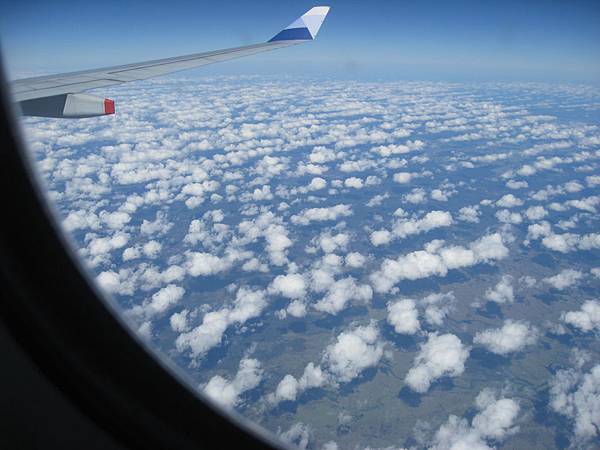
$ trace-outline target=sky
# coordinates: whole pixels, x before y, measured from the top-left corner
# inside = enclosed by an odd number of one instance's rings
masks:
[[[316,44],[260,56],[241,62],[231,62],[208,71],[215,74],[236,73],[241,69],[251,73],[305,74],[364,79],[489,80],[600,81],[600,3],[596,1],[570,0],[534,1],[373,1],[334,0],[326,2],[332,9]],[[133,62],[259,42],[269,38],[309,8],[319,4],[314,1],[267,1],[257,2],[235,1],[208,2],[185,0],[156,1],[152,0],[85,2],[71,0],[18,2],[2,0],[0,4],[0,38],[10,78]]]

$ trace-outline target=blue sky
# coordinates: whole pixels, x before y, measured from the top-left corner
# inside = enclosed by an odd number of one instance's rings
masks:
[[[600,2],[596,1],[415,1],[338,1],[325,2],[332,10],[320,33],[318,43],[206,68],[194,73],[209,74],[253,73],[301,74],[370,79],[501,80],[577,81],[600,82]],[[116,2],[111,0],[91,3],[71,0],[14,2],[2,0],[0,10],[0,35],[10,77],[95,67],[216,49],[266,40],[317,2],[304,0],[291,2],[271,1],[256,2],[236,1],[207,2],[183,0]]]

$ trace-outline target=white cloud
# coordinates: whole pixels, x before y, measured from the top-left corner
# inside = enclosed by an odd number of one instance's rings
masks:
[[[449,292],[447,293],[443,293],[431,294],[421,299],[419,303],[425,306],[424,316],[426,321],[431,325],[442,325],[445,318],[450,311],[451,306],[455,299],[454,292]]]
[[[542,280],[546,283],[549,284],[554,288],[559,290],[563,290],[567,288],[576,284],[584,275],[582,272],[576,270],[570,269],[565,269],[558,274],[554,276],[545,278]]]
[[[111,271],[106,271],[101,273],[96,277],[96,281],[102,290],[109,293],[114,293],[119,292],[121,284],[121,280],[118,273]]]
[[[387,244],[394,238],[403,239],[409,236],[424,233],[438,228],[447,227],[454,223],[452,216],[449,212],[436,210],[428,213],[420,219],[415,217],[407,218],[403,216],[395,221],[391,232],[384,230],[378,230],[371,233],[370,238],[371,243],[376,246]]]
[[[565,202],[565,206],[574,208],[591,213],[596,213],[597,211],[596,207],[600,202],[600,196],[590,196],[590,197],[579,199],[569,200]]]
[[[183,280],[186,271],[181,267],[177,265],[171,265],[161,272],[156,267],[143,263],[135,270],[131,268],[122,268],[117,271],[105,271],[100,273],[96,279],[102,289],[110,293],[116,293],[122,295],[134,295],[139,287],[144,291],[152,290],[160,287],[161,285]]]
[[[194,246],[200,243],[207,248],[214,248],[216,243],[217,244],[227,239],[230,233],[229,226],[222,224],[213,224],[212,228],[203,220],[195,219],[190,222],[187,233],[183,240],[184,242]]]
[[[344,204],[339,204],[331,207],[315,208],[305,209],[297,215],[293,215],[290,220],[294,225],[307,225],[312,222],[337,220],[340,217],[346,217],[352,215],[352,209],[350,205]]]
[[[289,430],[279,433],[279,437],[284,441],[290,444],[292,444],[300,450],[306,450],[310,442],[311,438],[311,433],[310,428],[306,425],[300,422],[299,422],[291,426]]]
[[[172,330],[179,333],[184,332],[189,330],[189,325],[188,320],[189,314],[189,310],[185,309],[177,313],[172,314],[169,321]]]
[[[505,208],[510,208],[518,206],[522,206],[524,202],[520,199],[516,197],[512,194],[507,194],[503,196],[496,202],[497,206]]]
[[[414,204],[420,204],[425,202],[427,197],[425,190],[421,188],[414,188],[410,193],[406,194],[405,194],[403,198],[408,202]]]
[[[331,253],[339,250],[344,251],[350,240],[350,235],[346,233],[340,233],[333,235],[328,232],[321,234],[317,240],[320,247],[326,253]]]
[[[283,223],[282,219],[276,216],[270,211],[263,211],[254,219],[241,221],[237,227],[240,235],[234,239],[235,246],[240,246],[247,245],[255,242],[260,238],[264,238],[265,242],[265,250],[267,251],[271,264],[278,266],[285,265],[288,261],[287,254],[289,249],[293,244]],[[237,256],[233,251],[232,256],[242,257],[238,250]]]
[[[553,197],[558,196],[564,195],[577,192],[583,189],[582,185],[575,181],[571,181],[557,186],[548,185],[543,189],[531,194],[531,199],[539,201],[546,201]]]
[[[407,172],[398,172],[400,173],[395,173],[393,176],[393,181],[397,183],[404,184],[410,183],[418,174]]]
[[[586,178],[586,182],[589,188],[590,187],[594,187],[600,185],[600,175],[593,175],[591,176],[587,176]]]
[[[314,177],[311,181],[307,187],[309,191],[315,191],[323,189],[327,187],[327,183],[325,179],[318,177]]]
[[[595,365],[588,373],[584,373],[580,370],[573,369],[559,370],[550,382],[550,406],[554,411],[571,419],[574,423],[574,433],[575,437],[572,447],[583,448],[588,446],[584,444],[590,440],[595,440],[600,434],[600,365]]]
[[[201,324],[195,328],[179,335],[176,340],[176,347],[179,352],[183,352],[189,348],[192,358],[201,357],[211,349],[219,345],[226,330],[230,324],[229,317],[229,309],[224,309],[206,313]]]
[[[384,343],[380,340],[379,331],[375,323],[364,326],[359,326],[341,333],[337,338],[335,343],[328,346],[323,359],[328,370],[335,378],[338,382],[347,382],[357,377],[367,368],[376,366],[383,355]]]
[[[256,202],[272,200],[273,199],[273,195],[271,191],[270,185],[265,185],[260,188],[255,188],[250,195],[249,198]]]
[[[508,257],[508,250],[503,242],[502,236],[497,232],[483,237],[471,243],[468,248],[460,246],[446,247],[439,245],[413,252],[403,255],[396,259],[385,259],[379,270],[371,274],[370,278],[375,291],[382,293],[389,292],[395,284],[404,279],[413,280],[435,276],[445,276],[449,270],[464,267],[469,267],[479,263],[490,262]],[[438,244],[440,241],[432,241]]]
[[[417,333],[420,329],[420,324],[418,318],[418,312],[415,301],[411,299],[404,299],[394,302],[388,303],[387,307],[388,313],[387,320],[389,324],[393,326],[396,333],[410,335]]]
[[[106,211],[102,211],[98,216],[100,220],[108,226],[108,228],[115,230],[121,230],[125,225],[131,221],[131,217],[128,213],[120,211],[110,212]]]
[[[433,189],[430,194],[430,197],[435,200],[442,202],[447,202],[449,198],[457,192],[456,190],[451,190]]]
[[[123,261],[128,261],[140,258],[142,253],[140,248],[136,246],[137,247],[132,247],[126,248],[123,252],[122,257]]]
[[[386,194],[378,194],[373,197],[367,202],[366,206],[369,207],[375,207],[380,206],[383,202],[385,199],[389,198],[389,194],[385,193]]]
[[[392,231],[393,235],[399,238],[405,238],[411,235],[427,232],[436,228],[447,227],[453,224],[453,220],[451,214],[448,212],[436,210],[428,213],[421,219],[400,219],[395,223]]]
[[[123,248],[127,243],[130,237],[129,233],[118,232],[113,235],[108,237],[98,237],[94,234],[90,234],[86,235],[85,239],[88,243],[87,248],[87,252],[84,252],[84,256],[87,253],[91,258],[88,262],[90,266],[94,267],[104,262],[106,262],[111,252],[117,249]]]
[[[332,150],[328,149],[324,147],[319,146],[314,148],[312,152],[310,153],[309,158],[310,162],[314,164],[321,164],[333,161],[342,157],[344,153],[340,152],[337,153]]]
[[[526,217],[531,221],[537,221],[542,219],[548,215],[548,213],[546,209],[542,206],[533,206],[526,209],[525,213]]]
[[[486,299],[493,302],[500,304],[507,303],[512,303],[514,300],[514,292],[512,284],[512,277],[509,275],[503,275],[501,279],[495,286],[493,289],[490,288],[486,290],[485,295]]]
[[[507,223],[515,225],[522,223],[522,218],[521,214],[516,212],[512,212],[507,209],[497,211],[495,215],[498,220],[503,223]]]
[[[323,267],[316,268],[311,271],[311,289],[316,292],[324,292],[335,282],[334,275],[333,271],[328,267],[323,266]]]
[[[469,347],[463,345],[459,338],[452,334],[447,334],[439,335],[436,333],[430,333],[427,342],[421,345],[420,350],[415,359],[414,365],[409,371],[405,378],[406,384],[413,390],[419,393],[423,393],[427,392],[432,382],[444,376],[456,377],[462,374],[465,369],[464,365],[469,355],[470,351]]]
[[[535,278],[528,275],[523,275],[525,276],[520,277],[518,281],[525,286],[525,287],[530,288],[534,287],[536,285],[537,281]]]
[[[363,267],[366,261],[366,258],[361,253],[355,252],[349,252],[345,257],[345,261],[347,266],[353,268],[359,268]]]
[[[367,302],[371,300],[373,293],[369,285],[357,283],[353,277],[348,277],[339,280],[330,285],[325,296],[313,306],[316,310],[334,315],[344,309],[350,301]]]
[[[399,144],[394,144],[383,146],[379,146],[372,149],[371,151],[378,153],[383,157],[387,157],[391,155],[403,154],[420,149],[424,146],[423,142],[419,140],[412,141],[408,140],[405,145]]]
[[[528,226],[528,238],[534,239],[538,239],[542,238],[542,245],[549,249],[563,253],[572,252],[578,250],[591,250],[600,248],[600,233],[593,233],[582,235],[572,233],[556,234],[552,231],[551,226],[548,222],[542,222]]]
[[[393,213],[394,217],[406,217],[408,214],[405,210],[401,208],[397,208]]]
[[[183,352],[189,349],[192,358],[202,357],[211,349],[219,345],[222,340],[224,334],[228,327],[235,324],[242,324],[251,319],[258,317],[267,305],[264,291],[239,288],[232,308],[224,308],[216,311],[212,311],[205,314],[200,325],[187,332],[180,334],[175,341],[177,350]]]
[[[259,175],[265,177],[270,177],[278,175],[285,171],[287,168],[287,158],[281,157],[265,155],[256,165],[254,171]]]
[[[165,312],[179,302],[185,293],[185,289],[184,288],[171,284],[161,289],[153,295],[151,300],[147,306],[147,309],[153,313],[151,314],[160,314]]]
[[[140,228],[141,233],[145,235],[151,236],[156,235],[164,235],[175,225],[167,220],[167,216],[164,212],[160,211],[156,215],[156,219],[153,221],[149,221],[144,219]]]
[[[146,243],[142,246],[142,251],[145,256],[152,259],[157,258],[159,254],[162,249],[162,244],[157,241],[153,240]]]
[[[149,342],[151,341],[153,337],[152,328],[152,322],[150,321],[144,321],[136,330],[137,335],[139,336],[146,341]]]
[[[523,350],[527,346],[535,344],[538,337],[538,330],[526,321],[520,321],[506,320],[501,328],[491,329],[476,333],[473,343],[485,346],[488,350],[496,354],[505,355]]]
[[[297,166],[297,171],[298,175],[310,174],[311,175],[322,175],[330,169],[326,166],[323,166],[315,164],[306,164],[300,161]]]
[[[478,223],[480,219],[479,218],[480,214],[480,209],[478,205],[474,205],[472,206],[462,207],[459,211],[458,219],[464,221],[474,223]]]
[[[600,302],[595,300],[588,300],[584,302],[579,311],[571,311],[562,314],[561,319],[566,323],[578,329],[583,332],[590,332],[595,330],[600,332]]]
[[[466,419],[451,414],[446,423],[441,426],[437,432],[430,450],[491,450],[490,442],[500,442],[508,436],[517,432],[519,428],[514,425],[520,411],[519,404],[514,400],[506,398],[497,399],[494,393],[488,389],[484,389],[476,398],[475,404],[478,411],[469,424]]]
[[[293,375],[288,374],[280,381],[274,393],[268,396],[268,401],[275,405],[283,401],[295,401],[299,393],[298,380],[292,376]]]
[[[528,230],[527,237],[535,240],[541,237],[546,236],[552,233],[550,222],[544,221],[537,224],[533,224],[528,226]]]
[[[361,178],[355,177],[349,177],[351,178],[346,178],[344,181],[344,186],[349,188],[360,189],[364,186],[363,180]]]
[[[249,272],[257,271],[265,273],[269,271],[268,265],[266,264],[261,263],[261,262],[258,258],[254,257],[245,262],[242,266],[242,270]]]
[[[306,316],[307,312],[307,308],[306,304],[302,301],[298,300],[294,300],[288,305],[286,309],[286,313],[293,317],[300,318]]]
[[[246,392],[255,388],[260,384],[263,376],[263,370],[259,361],[251,358],[243,358],[240,362],[237,374],[233,380],[229,381],[225,378],[219,375],[212,377],[202,390],[210,399],[227,408],[232,408],[240,403],[240,396]]]
[[[298,379],[289,374],[282,379],[278,385],[274,393],[267,396],[267,400],[274,406],[282,401],[295,401],[300,394],[309,389],[314,388],[321,387],[328,383],[328,374],[324,372],[320,366],[316,365],[311,362],[305,368],[302,376]]]
[[[513,180],[511,179],[506,182],[506,186],[510,188],[511,189],[521,189],[529,187],[529,186],[528,182],[523,180],[519,181]]]
[[[370,238],[371,243],[375,246],[378,246],[387,244],[391,241],[392,237],[392,233],[391,233],[387,230],[378,230],[371,233]]]
[[[289,274],[287,275],[278,275],[272,282],[269,291],[273,293],[278,294],[290,299],[300,299],[306,296],[307,288],[307,284],[303,276],[299,274]]]
[[[83,210],[76,210],[69,213],[62,223],[66,231],[71,232],[76,230],[89,228],[93,230],[98,230],[102,226],[98,217],[95,213]]]
[[[287,250],[294,244],[289,238],[286,229],[280,225],[270,225],[265,231],[266,249],[269,255],[271,263],[278,266],[283,265],[287,262]]]
[[[196,277],[199,276],[207,276],[216,274],[231,269],[232,261],[227,258],[223,258],[204,252],[189,252],[187,255],[187,259],[186,268],[189,274]]]

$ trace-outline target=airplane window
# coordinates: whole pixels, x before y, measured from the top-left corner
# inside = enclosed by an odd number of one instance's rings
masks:
[[[600,8],[595,2],[509,3],[513,6],[466,1],[429,4],[335,2],[332,7],[268,2],[207,5],[176,1],[155,6],[166,26],[158,27],[156,12],[140,12],[136,1],[121,12],[111,3],[92,6],[89,13],[68,0],[57,5],[4,4],[0,35],[15,104],[22,115],[20,124],[42,187],[73,247],[103,293],[142,341],[186,376],[204,396],[227,411],[234,411],[300,449],[600,448],[600,57]]]

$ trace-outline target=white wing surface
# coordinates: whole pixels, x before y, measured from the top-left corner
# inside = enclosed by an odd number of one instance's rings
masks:
[[[267,42],[251,45],[125,65],[53,75],[18,80],[13,82],[11,87],[15,101],[20,103],[23,114],[48,117],[63,117],[74,118],[89,117],[114,113],[114,101],[80,93],[87,90],[146,79],[219,62],[295,45],[314,40],[329,10],[329,7],[321,6],[311,9]]]

